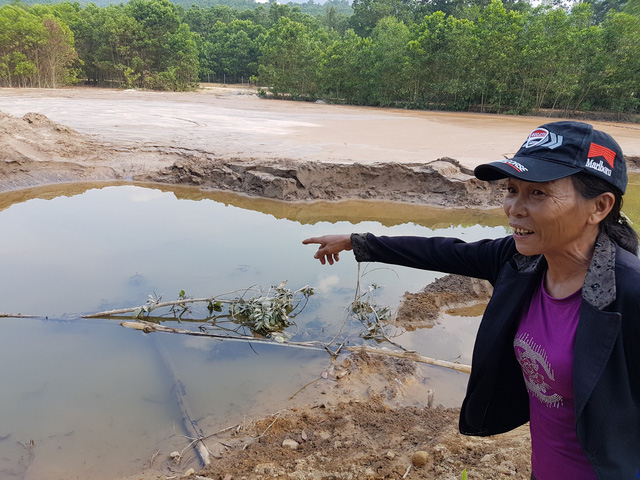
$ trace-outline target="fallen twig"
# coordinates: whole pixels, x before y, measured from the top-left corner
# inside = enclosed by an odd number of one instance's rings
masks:
[[[196,303],[216,301],[223,303],[232,303],[232,301],[220,300],[215,297],[208,298],[189,298],[163,302],[155,304],[155,309],[170,306],[183,306],[189,303]],[[140,308],[139,306],[133,307],[111,310],[91,314],[83,315],[83,318],[89,318],[108,317],[133,312]]]
[[[294,394],[289,397],[289,400],[291,400],[302,391],[312,384],[322,380],[324,378],[321,376],[309,382],[295,392]]]
[[[324,344],[317,342],[294,342],[290,341],[284,342],[280,342],[269,339],[250,336],[240,335],[229,336],[199,331],[195,331],[165,326],[141,320],[137,321],[125,321],[121,322],[122,326],[142,331],[146,333],[157,332],[162,332],[212,338],[230,341],[238,341],[282,346],[318,350],[325,350]]]
[[[0,318],[39,318],[39,316],[33,315],[16,314],[8,313],[0,313]]]
[[[158,456],[159,456],[160,452],[158,449],[156,449],[150,461],[150,467],[154,466],[153,465],[153,463]]]
[[[270,425],[264,430],[262,434],[261,434],[257,437],[253,438],[245,443],[242,450],[244,450],[252,443],[256,440],[258,440],[263,437],[272,426],[273,426],[280,416],[280,412],[276,413],[276,417]]]
[[[436,359],[429,357],[422,356],[415,352],[408,351],[402,352],[376,348],[365,346],[361,346],[357,347],[347,347],[347,350],[353,352],[363,352],[371,354],[384,355],[399,358],[406,358],[417,362],[424,363],[447,368],[469,374],[471,373],[471,366],[443,360]]]
[[[206,466],[211,463],[210,454],[204,442],[200,440],[203,436],[202,430],[199,427],[194,419],[190,406],[186,397],[186,390],[184,385],[179,378],[178,378],[170,358],[162,346],[156,343],[156,346],[161,358],[162,362],[169,373],[173,382],[173,389],[183,422],[183,426],[188,434],[193,436],[196,440],[192,444],[203,465]]]

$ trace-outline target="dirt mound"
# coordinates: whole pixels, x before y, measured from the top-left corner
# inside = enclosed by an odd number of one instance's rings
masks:
[[[442,312],[456,314],[462,314],[466,312],[477,315],[481,314],[494,289],[488,281],[456,275],[447,275],[431,283],[421,291],[417,293],[406,292],[397,314],[397,324],[410,331],[420,328],[433,326]],[[478,309],[480,313],[472,313]]]
[[[304,162],[281,159],[265,161],[252,159],[221,160],[205,154],[188,156],[159,172],[140,179],[155,182],[197,186],[204,188],[227,190],[245,193],[249,195],[288,201],[363,199],[388,200],[444,206],[462,206],[489,207],[499,205],[501,201],[501,193],[499,189],[475,178],[470,170],[463,167],[455,160],[447,158],[424,164],[381,163],[375,164]]]
[[[92,180],[113,180],[115,176],[112,168],[102,165],[91,165],[102,148],[98,143],[66,126],[53,122],[43,115],[35,113],[29,113],[19,118],[0,112],[0,171],[4,179],[0,182],[0,191],[12,190],[46,184]]]
[[[53,159],[59,160],[64,159],[75,159],[82,156],[90,156],[95,153],[96,143],[91,141],[88,137],[66,126],[55,123],[43,115],[36,113],[28,113],[19,118],[0,112],[0,140],[2,147],[0,151],[0,159],[8,162],[15,161],[34,160],[49,161]]]

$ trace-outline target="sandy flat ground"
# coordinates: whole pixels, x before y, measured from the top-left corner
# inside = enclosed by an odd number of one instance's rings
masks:
[[[450,156],[468,167],[513,154],[532,129],[549,119],[532,117],[415,111],[344,106],[260,99],[251,88],[210,86],[197,92],[177,93],[129,91],[92,88],[38,89],[0,89],[0,110],[19,117],[31,111],[43,114],[52,120],[105,141],[122,144],[173,146],[212,152],[221,157],[260,158],[283,158],[329,162],[400,162],[423,163]],[[640,126],[607,122],[590,122],[617,138],[626,155],[640,155]]]

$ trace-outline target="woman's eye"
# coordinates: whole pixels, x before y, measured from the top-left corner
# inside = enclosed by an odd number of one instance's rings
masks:
[[[544,195],[544,192],[540,190],[536,189],[532,191],[532,194],[536,196],[543,195]]]
[[[516,189],[515,188],[511,186],[507,186],[506,188],[506,192],[511,194],[516,193]]]

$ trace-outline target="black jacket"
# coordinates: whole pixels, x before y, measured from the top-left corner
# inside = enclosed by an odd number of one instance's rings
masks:
[[[583,288],[583,298],[575,343],[573,384],[574,388],[577,437],[600,480],[634,480],[640,477],[640,259],[619,247],[606,236],[599,235],[594,254]],[[357,261],[375,261],[486,279],[494,286],[494,292],[484,314],[475,342],[470,379],[460,415],[460,430],[462,434],[484,436],[506,432],[529,421],[528,395],[521,370],[514,353],[513,342],[523,306],[528,305],[535,289],[541,282],[547,264],[543,256],[526,257],[517,253],[513,237],[468,243],[452,238],[396,237],[377,237],[371,234],[354,234],[351,238]]]

